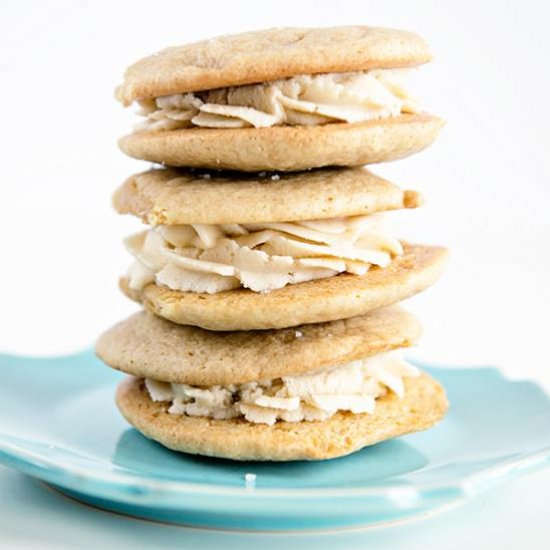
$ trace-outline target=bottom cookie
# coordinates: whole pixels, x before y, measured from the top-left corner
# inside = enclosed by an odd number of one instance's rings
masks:
[[[211,418],[170,414],[166,403],[153,401],[149,396],[142,378],[127,378],[117,387],[116,404],[128,422],[144,435],[173,450],[194,454],[245,461],[250,460],[268,461],[323,460],[346,455],[373,444],[409,433],[427,429],[443,418],[448,407],[448,402],[442,385],[423,372],[419,377],[407,379],[405,395],[401,398],[390,392],[377,400],[374,414],[357,414],[346,412],[338,412],[325,421],[279,422],[272,426],[251,423],[243,419],[216,420]]]

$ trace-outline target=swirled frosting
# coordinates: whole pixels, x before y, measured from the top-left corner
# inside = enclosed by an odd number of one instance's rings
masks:
[[[243,286],[257,292],[267,292],[292,284],[333,276],[345,272],[363,276],[373,265],[385,267],[403,251],[401,243],[382,226],[382,214],[353,217],[280,223],[225,224],[217,225],[160,225],[127,238],[125,244],[136,260],[128,272],[130,287],[138,290],[152,282],[177,290],[211,294]]]
[[[279,420],[290,422],[325,420],[339,411],[349,411],[353,413],[374,413],[377,399],[390,391],[402,398],[405,392],[404,378],[418,376],[418,369],[402,359],[400,350],[395,350],[301,376],[286,376],[279,379],[235,385],[201,387],[182,384],[173,384],[146,379],[146,387],[153,401],[170,402],[168,413],[224,419],[243,417],[250,422],[272,425]]]
[[[139,113],[147,118],[134,130],[170,130],[195,126],[213,128],[270,127],[280,125],[319,125],[334,122],[359,122],[396,116],[402,113],[414,113],[419,111],[419,106],[411,96],[404,83],[404,77],[411,69],[378,69],[365,72],[300,75],[289,78],[263,83],[225,88],[202,92],[177,94],[139,101],[140,109]]]

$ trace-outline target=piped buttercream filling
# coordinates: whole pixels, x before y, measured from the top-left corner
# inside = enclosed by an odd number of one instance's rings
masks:
[[[347,411],[357,414],[375,412],[376,400],[391,391],[401,398],[405,393],[404,378],[419,376],[418,369],[403,359],[399,350],[394,350],[313,373],[296,376],[286,376],[272,380],[223,386],[219,385],[204,387],[163,382],[150,379],[145,380],[147,391],[153,401],[170,403],[168,413],[219,419],[243,418],[250,422],[272,425],[279,420],[290,422],[326,420],[339,411]]]
[[[334,276],[345,272],[363,276],[372,266],[387,267],[393,258],[403,253],[402,245],[383,225],[383,213],[362,216],[316,220],[288,222],[208,225],[203,224],[183,225],[160,225],[128,237],[124,242],[135,260],[128,273],[130,288],[138,290],[153,282],[175,290],[211,294],[242,287],[258,292],[267,292],[292,284]]]
[[[403,113],[417,113],[420,107],[408,90],[404,80],[411,69],[377,69],[363,72],[318,74],[314,75],[302,75],[263,83],[231,87],[201,92],[176,94],[149,99],[140,100],[138,113],[147,119],[136,126],[135,131],[150,130],[171,130],[190,127],[222,128],[267,127],[282,125],[320,125],[335,122],[345,122],[352,123],[398,116]]]

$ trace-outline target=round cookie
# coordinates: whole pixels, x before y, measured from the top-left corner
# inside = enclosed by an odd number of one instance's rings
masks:
[[[362,215],[402,208],[415,208],[423,202],[421,196],[416,191],[406,191],[362,168],[347,169],[328,169],[314,170],[301,173],[276,174],[210,173],[164,169],[155,169],[131,176],[114,194],[113,203],[117,211],[122,214],[131,213],[150,225],[165,224],[204,224],[282,222]]]
[[[196,327],[176,325],[146,312],[140,312],[114,326],[100,337],[96,346],[96,354],[108,365],[129,374],[173,383],[203,386],[239,384],[307,373],[411,345],[420,337],[421,327],[415,317],[396,306],[374,310],[366,315],[343,320],[276,330],[244,332],[212,332]]]
[[[126,277],[120,280],[121,289],[130,298],[142,303],[146,308],[159,316],[178,324],[199,326],[205,329],[219,331],[269,329],[277,329],[305,324],[325,322],[362,315],[374,309],[399,302],[425,289],[439,279],[448,255],[447,249],[440,247],[404,244],[404,255],[396,257],[387,268],[372,267],[364,276],[343,274],[333,277],[300,283],[262,294],[246,289],[236,289],[213,294],[208,294],[177,291],[151,283],[139,291],[130,289]]]
[[[327,166],[356,166],[399,159],[421,151],[433,143],[444,123],[442,119],[423,113],[355,123],[332,123],[316,126],[277,126],[266,128],[247,128],[227,129],[193,128],[165,131],[143,131],[130,134],[119,140],[119,146],[124,153],[135,158],[168,165],[247,171],[273,170],[284,171],[294,171]]]
[[[363,26],[342,26],[325,28],[277,28],[217,37],[189,44],[167,48],[140,60],[126,70],[123,83],[117,88],[116,96],[123,104],[128,105],[135,100],[180,93],[197,91],[269,81],[301,74],[363,71],[379,68],[392,68],[416,66],[430,61],[431,54],[425,41],[416,34],[401,30]]]
[[[341,411],[323,422],[278,422],[272,426],[250,423],[242,419],[218,420],[208,418],[168,414],[168,403],[152,402],[144,386],[143,379],[129,377],[119,385],[116,397],[117,405],[126,420],[144,435],[171,449],[187,453],[240,460],[286,461],[297,460],[321,460],[343,456],[378,442],[431,427],[443,417],[448,407],[448,402],[443,389],[435,380],[423,372],[419,377],[405,379],[405,396],[400,399],[390,392],[377,400],[374,414],[354,414]]]

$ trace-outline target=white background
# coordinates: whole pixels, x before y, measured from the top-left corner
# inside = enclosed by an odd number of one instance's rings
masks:
[[[213,35],[269,26],[365,23],[412,29],[427,38],[435,55],[434,62],[422,68],[415,79],[426,109],[448,120],[437,144],[419,155],[373,169],[403,186],[423,190],[429,202],[424,208],[404,214],[399,234],[411,240],[449,245],[453,256],[442,282],[409,303],[425,325],[425,335],[415,355],[426,360],[456,364],[497,363],[511,375],[550,380],[546,344],[550,327],[549,252],[550,165],[549,14],[543,2],[490,3],[486,2],[232,2],[132,1],[122,2],[3,2],[0,15],[0,102],[2,106],[1,255],[0,350],[22,353],[57,353],[79,349],[92,343],[97,334],[136,308],[117,289],[116,280],[130,262],[120,239],[138,227],[138,221],[116,215],[110,205],[110,193],[131,173],[146,169],[149,165],[125,157],[116,147],[116,139],[128,131],[137,118],[112,98],[126,65],[160,48]]]
[[[116,280],[130,262],[120,239],[138,227],[137,221],[115,215],[110,205],[110,193],[131,173],[146,169],[149,165],[125,157],[116,147],[116,139],[128,131],[137,118],[114,101],[113,91],[128,64],[162,47],[223,33],[283,25],[321,26],[343,24],[370,24],[410,29],[424,36],[432,47],[436,60],[418,72],[418,91],[426,109],[447,119],[447,125],[436,145],[413,158],[374,167],[374,171],[406,187],[422,190],[429,200],[426,207],[399,217],[400,236],[414,241],[449,245],[453,258],[442,281],[409,304],[425,325],[425,336],[414,354],[424,360],[454,364],[498,363],[510,376],[535,378],[550,388],[550,367],[547,349],[550,325],[549,254],[550,162],[549,4],[541,1],[503,2],[354,1],[200,2],[134,0],[118,2],[2,2],[0,9],[1,192],[0,350],[26,354],[71,352],[91,344],[100,332],[135,309],[117,290]]]

